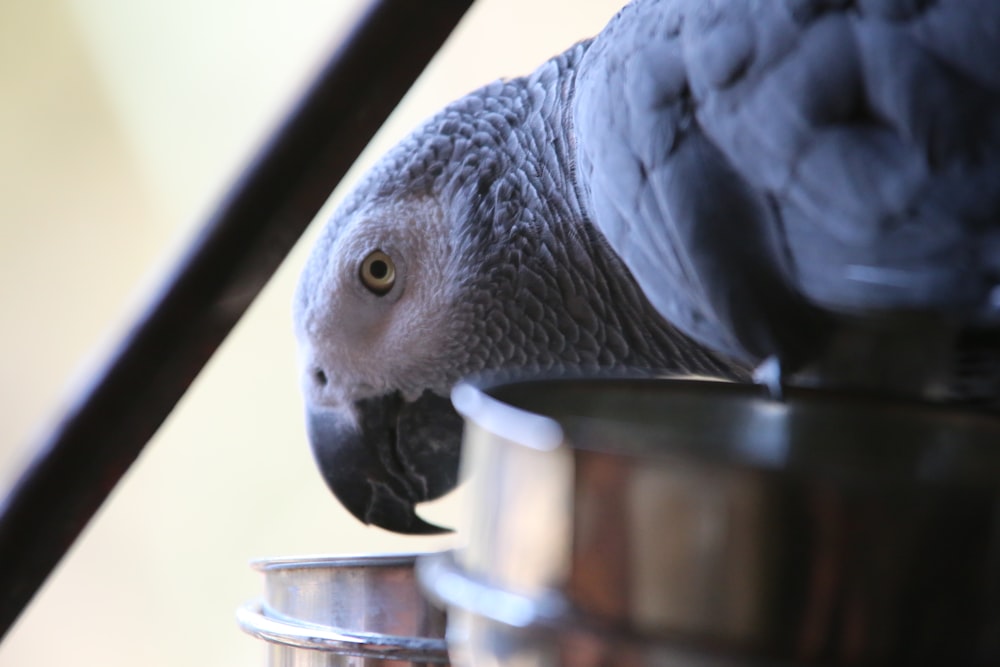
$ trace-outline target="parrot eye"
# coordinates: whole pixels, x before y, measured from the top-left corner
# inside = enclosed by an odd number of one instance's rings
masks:
[[[360,266],[360,278],[365,287],[373,293],[379,296],[387,294],[392,288],[395,282],[396,274],[393,261],[387,254],[380,250],[375,250],[366,257]]]

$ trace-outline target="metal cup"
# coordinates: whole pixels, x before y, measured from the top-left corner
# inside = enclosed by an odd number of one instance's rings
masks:
[[[671,665],[1000,664],[1000,419],[937,405],[799,390],[774,401],[760,388],[722,382],[673,381],[554,381],[511,384],[482,391],[466,386],[455,391],[454,402],[467,421],[464,456],[471,495],[467,546],[450,557],[439,556],[422,563],[421,581],[432,597],[449,606],[454,661],[480,665]]]
[[[237,611],[237,619],[243,630],[268,642],[268,666],[273,667],[360,667],[447,664],[448,658],[444,635],[446,624],[444,613],[428,604],[417,587],[414,572],[415,555],[380,555],[376,556],[294,558],[259,560],[252,565],[264,574],[265,594],[262,600],[245,605]]]

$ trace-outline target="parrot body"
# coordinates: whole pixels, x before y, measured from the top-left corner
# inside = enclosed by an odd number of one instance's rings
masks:
[[[990,295],[1000,281],[1000,81],[1000,6],[992,2],[763,2],[638,2],[626,7],[594,42],[579,66],[574,114],[581,177],[590,191],[589,212],[661,313],[696,339],[735,357],[754,360],[773,354],[794,360],[816,355],[831,328],[829,313],[935,312],[963,322],[996,320],[998,310]]]
[[[621,11],[601,34],[550,60],[527,77],[495,82],[446,107],[385,156],[347,198],[324,229],[300,281],[294,312],[313,449],[322,473],[338,498],[361,520],[402,532],[432,531],[412,509],[455,486],[461,423],[446,399],[455,381],[480,374],[691,373],[745,381],[748,368],[771,356],[793,371],[821,360],[831,350],[858,358],[872,321],[887,315],[921,349],[939,346],[950,369],[955,337],[938,346],[934,329],[941,320],[957,332],[996,325],[1000,290],[1000,3],[979,2],[638,0]],[[915,362],[896,351],[890,376]],[[992,337],[978,334],[979,347],[996,350]],[[847,346],[840,331],[855,331]],[[996,386],[994,366],[986,390]]]

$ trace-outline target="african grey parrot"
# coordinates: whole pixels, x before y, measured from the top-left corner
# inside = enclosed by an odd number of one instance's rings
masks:
[[[865,344],[839,332],[877,330],[879,318],[904,323],[904,334],[879,352],[938,350],[936,330],[946,331],[944,363],[955,378],[958,341],[971,330],[995,349],[1000,285],[1000,3],[989,0],[639,0],[624,8],[598,36],[556,56],[527,77],[494,82],[447,106],[386,155],[346,199],[322,233],[302,275],[294,307],[311,441],[320,469],[335,495],[360,520],[404,533],[436,530],[415,515],[414,504],[443,495],[455,485],[461,424],[446,397],[458,379],[488,371],[693,373],[740,380],[761,360],[772,358],[791,373],[820,362],[832,348],[849,361]],[[910,353],[897,367],[919,365]]]

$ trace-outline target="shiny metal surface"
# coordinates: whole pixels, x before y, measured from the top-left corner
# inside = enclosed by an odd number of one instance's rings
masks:
[[[687,641],[682,637],[644,636],[582,614],[568,606],[565,600],[550,592],[536,599],[502,590],[467,573],[450,554],[438,554],[422,559],[418,567],[419,578],[434,600],[449,609],[448,636],[453,664],[481,667],[589,667],[598,665],[612,667],[774,667],[791,663],[761,659],[750,654],[722,650],[707,644]]]
[[[271,559],[254,562],[254,567],[265,575],[265,594],[263,600],[246,604],[237,611],[238,624],[247,632],[270,643],[268,665],[274,667],[362,666],[428,664],[447,664],[447,648],[444,637],[446,623],[444,613],[428,604],[417,588],[414,572],[415,554],[374,556]]]
[[[435,597],[451,604],[452,636],[476,657],[471,664],[594,664],[566,657],[581,654],[579,637],[612,664],[899,664],[986,665],[1000,660],[1000,419],[937,406],[800,390],[774,402],[759,388],[720,383],[676,381],[536,382],[501,386],[484,393],[466,386],[455,391],[455,404],[467,419],[464,470],[471,486],[468,544],[451,567],[431,568],[423,582]],[[496,660],[496,653],[527,656],[527,662]],[[492,648],[475,651],[475,641]]]

